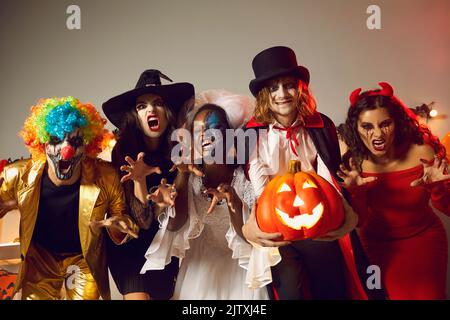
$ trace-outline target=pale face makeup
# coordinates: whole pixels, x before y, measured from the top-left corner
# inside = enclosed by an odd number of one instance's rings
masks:
[[[394,119],[390,115],[386,108],[377,108],[372,110],[366,110],[360,113],[357,125],[357,129],[360,137],[366,147],[374,157],[383,157],[393,152],[394,147],[395,127]]]
[[[45,144],[45,149],[47,161],[49,168],[52,172],[51,176],[56,178],[59,182],[64,182],[71,179],[75,172],[77,176],[80,172],[80,164],[85,152],[85,147],[82,135],[78,128],[68,134],[67,133],[62,141],[58,137],[52,136],[50,138],[50,142]]]
[[[294,117],[297,113],[298,97],[301,93],[299,84],[299,80],[294,77],[281,77],[272,80],[268,83],[267,87],[270,93],[270,109],[273,113],[276,119],[280,122],[283,122],[279,120],[288,117]]]
[[[136,109],[141,127],[144,133],[147,137],[154,138],[158,138],[163,135],[168,125],[168,121],[166,111],[166,106],[164,100],[160,96],[153,94],[144,94],[146,95],[139,96],[136,100]]]

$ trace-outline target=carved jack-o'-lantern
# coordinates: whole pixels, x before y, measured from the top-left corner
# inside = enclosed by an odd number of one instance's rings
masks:
[[[284,240],[298,240],[318,237],[324,235],[330,231],[337,229],[341,226],[344,220],[344,211],[341,197],[331,184],[321,177],[314,173],[300,172],[300,162],[296,161],[291,161],[289,167],[289,172],[281,176],[277,176],[271,180],[264,190],[258,201],[257,213],[256,214],[257,222],[261,230],[267,232],[282,232]]]

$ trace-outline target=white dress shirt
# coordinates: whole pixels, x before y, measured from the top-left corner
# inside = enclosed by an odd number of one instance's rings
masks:
[[[300,161],[302,171],[313,171],[334,185],[330,172],[320,157],[310,136],[302,124],[297,120],[292,126],[292,135],[289,140],[288,129],[276,121],[269,125],[268,129],[259,129],[258,142],[251,155],[249,162],[249,169],[248,173],[257,197],[259,197],[267,184],[274,176],[283,174],[287,172],[290,159]]]

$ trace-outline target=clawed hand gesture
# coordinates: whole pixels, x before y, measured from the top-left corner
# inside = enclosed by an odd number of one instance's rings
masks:
[[[348,170],[342,163],[340,166],[340,170],[338,170],[337,175],[344,180],[342,184],[345,188],[349,188],[358,187],[374,181],[376,180],[376,177],[364,177],[366,178],[361,177],[360,173],[357,168],[356,164],[352,158],[349,159],[350,165],[350,170]]]
[[[203,193],[211,196],[212,198],[211,204],[207,212],[207,214],[211,214],[214,209],[218,203],[225,199],[229,208],[232,213],[235,213],[236,211],[234,207],[234,201],[236,196],[237,196],[234,189],[230,186],[222,183],[216,188],[209,188],[203,191]]]
[[[434,160],[432,165],[429,161],[422,159],[421,160],[424,168],[424,172],[422,177],[414,181],[409,184],[413,187],[420,185],[428,185],[433,183],[438,182],[444,181],[450,179],[450,175],[448,173],[448,163],[446,159],[439,159],[439,157],[435,155]]]
[[[106,219],[98,221],[93,221],[90,223],[91,227],[99,229],[106,227],[129,235],[134,238],[138,238],[138,234],[137,234],[132,230],[130,229],[124,220],[120,216],[116,215]]]
[[[168,184],[166,179],[163,178],[158,186],[152,188],[147,196],[147,199],[154,202],[159,208],[163,208],[172,207],[175,205],[175,199],[177,195],[177,192],[173,184]]]
[[[168,171],[171,172],[172,172],[176,170],[181,173],[192,173],[199,177],[204,177],[204,173],[196,166],[193,164],[189,164],[181,163],[179,164],[174,164],[170,170]]]
[[[149,166],[144,162],[144,158],[145,154],[141,151],[137,156],[136,162],[131,157],[127,156],[125,158],[126,162],[130,165],[122,165],[120,168],[121,171],[129,172],[121,178],[121,182],[123,183],[129,180],[139,181],[146,178],[146,176],[156,173],[161,175],[161,171],[159,167],[153,167]]]

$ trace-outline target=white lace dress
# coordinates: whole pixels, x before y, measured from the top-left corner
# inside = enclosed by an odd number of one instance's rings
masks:
[[[270,248],[256,248],[246,242],[238,235],[231,222],[226,202],[217,206],[210,215],[206,214],[211,202],[202,193],[202,179],[191,174],[189,184],[188,198],[189,204],[189,218],[183,227],[175,232],[167,230],[168,217],[174,217],[175,209],[170,209],[164,214],[160,216],[160,228],[149,248],[145,256],[147,260],[140,273],[150,270],[161,270],[169,263],[172,256],[182,258],[173,299],[209,299],[234,300],[268,299],[266,285],[272,281],[270,267],[278,263],[281,259],[277,251]],[[245,179],[244,171],[240,168],[235,170],[232,185],[243,204],[242,210],[244,222],[247,220],[255,198],[251,183]]]

